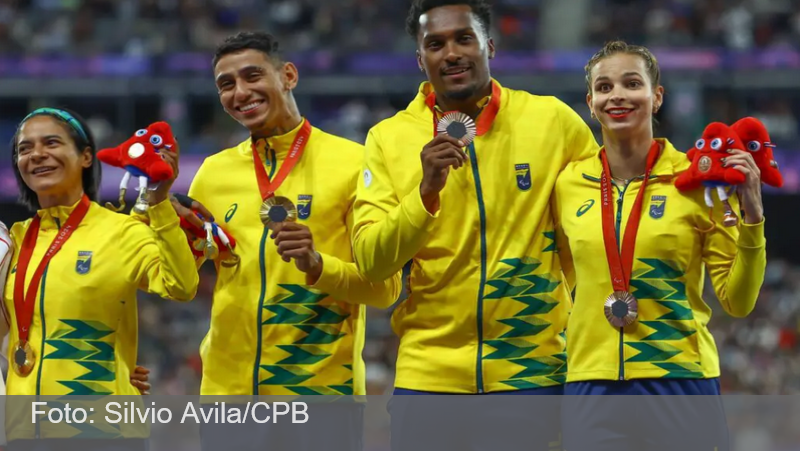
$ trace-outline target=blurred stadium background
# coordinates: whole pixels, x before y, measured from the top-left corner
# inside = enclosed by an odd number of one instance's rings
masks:
[[[301,77],[296,95],[302,113],[323,129],[362,143],[370,126],[408,105],[422,79],[414,59],[415,43],[403,33],[403,23],[409,2],[401,0],[0,0],[0,140],[8,144],[18,121],[34,107],[69,106],[88,118],[101,147],[117,144],[146,124],[161,119],[171,122],[182,144],[182,173],[176,188],[185,191],[202,158],[246,138],[246,133],[224,113],[217,100],[210,64],[212,48],[225,36],[242,29],[263,29],[278,35],[288,58],[299,66]],[[725,393],[800,394],[800,247],[795,229],[800,215],[800,0],[494,0],[494,36],[499,56],[492,61],[493,75],[505,85],[563,99],[589,122],[582,65],[605,40],[619,38],[652,47],[661,64],[667,96],[659,117],[660,134],[686,150],[709,120],[731,121],[746,115],[758,116],[769,126],[787,187],[765,193],[769,262],[766,280],[756,310],[747,319],[726,318],[710,291],[707,300],[718,311],[711,324],[721,353]],[[153,394],[197,394],[201,367],[197,349],[208,325],[214,274],[208,264],[197,300],[186,305],[140,296],[140,362],[152,369]],[[369,310],[366,351],[369,393],[380,394],[391,390],[397,341],[389,326],[389,311]],[[0,163],[0,219],[9,224],[29,215],[15,203],[16,190],[7,149]],[[104,171],[104,198],[115,199],[119,179],[114,171]]]

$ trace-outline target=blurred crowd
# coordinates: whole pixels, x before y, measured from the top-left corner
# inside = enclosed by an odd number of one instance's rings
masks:
[[[800,1],[794,0],[663,0],[647,1],[625,0],[594,0],[592,18],[589,23],[590,39],[596,43],[619,37],[649,46],[674,47],[723,47],[735,50],[760,49],[779,46],[800,46]]]
[[[733,318],[724,313],[709,287],[705,296],[706,302],[715,309],[710,325],[719,349],[723,390],[725,394],[800,395],[800,289],[800,266],[773,259],[768,265],[765,282],[754,312],[746,318]],[[198,394],[202,366],[198,354],[199,345],[208,328],[214,276],[211,266],[206,264],[199,294],[193,302],[186,304],[165,301],[159,298],[140,296],[140,362],[153,370],[154,394]],[[365,349],[363,355],[366,362],[368,394],[376,395],[390,393],[393,385],[394,365],[398,343],[389,323],[391,311],[369,308],[368,312]]]
[[[209,51],[226,35],[240,29],[268,29],[280,37],[288,50],[375,51],[400,51],[413,49],[413,42],[403,37],[403,20],[409,2],[393,0],[131,0],[0,0],[0,49],[1,53],[54,53],[89,54],[103,52],[150,55],[179,51]],[[577,30],[588,30],[583,46],[594,46],[605,40],[620,37],[655,46],[704,46],[725,47],[738,50],[800,44],[800,0],[658,0],[654,1],[620,0],[580,0],[591,10],[590,14],[571,18],[585,17],[588,23],[569,23]],[[495,28],[492,33],[503,49],[537,49],[547,13],[545,9],[555,3],[541,0],[494,0]]]

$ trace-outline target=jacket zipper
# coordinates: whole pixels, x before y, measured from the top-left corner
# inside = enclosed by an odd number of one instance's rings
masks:
[[[482,188],[474,142],[469,144],[468,149],[473,176],[475,183],[480,219],[481,271],[481,278],[478,292],[477,307],[477,323],[478,345],[476,364],[476,383],[478,393],[484,393],[484,387],[482,369],[483,333],[483,304],[484,288],[486,281],[486,265],[487,255],[486,232],[486,216],[485,207],[482,194]]]
[[[261,277],[261,290],[258,304],[257,321],[257,345],[253,375],[253,395],[256,396],[259,394],[259,372],[262,349],[262,332],[263,334],[262,317],[264,304],[266,293],[266,258],[265,253],[266,241],[269,229],[264,226],[259,252],[259,262]]]
[[[42,326],[42,337],[41,348],[42,356],[39,362],[39,366],[37,374],[36,389],[36,400],[40,402],[41,390],[41,384],[43,367],[45,362],[44,357],[46,334],[46,326],[44,304],[44,297],[47,275],[49,268],[49,263],[45,268],[40,284],[40,314]],[[41,432],[38,418],[35,425],[35,438],[40,439]],[[57,217],[53,217],[60,232],[61,226],[60,220]]]

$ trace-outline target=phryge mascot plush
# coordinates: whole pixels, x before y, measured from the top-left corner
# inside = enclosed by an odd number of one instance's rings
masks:
[[[122,168],[127,170],[120,184],[119,208],[107,203],[106,207],[116,211],[121,211],[125,206],[124,198],[131,175],[138,178],[138,196],[133,209],[136,213],[145,214],[149,205],[147,197],[148,189],[155,190],[159,182],[173,177],[173,171],[170,165],[161,158],[160,152],[174,150],[176,143],[171,128],[166,122],[155,122],[146,128],[136,131],[132,137],[116,147],[100,150],[97,155],[99,160],[111,166]]]
[[[675,185],[681,191],[690,191],[701,186],[705,186],[705,200],[709,208],[713,208],[712,188],[716,188],[718,196],[724,207],[724,215],[723,224],[728,227],[736,225],[738,221],[738,217],[731,207],[728,199],[735,187],[746,180],[745,174],[731,167],[724,167],[721,160],[728,155],[728,149],[738,149],[743,150],[744,146],[736,133],[726,124],[718,122],[713,122],[706,127],[700,139],[696,141],[695,146],[687,152],[687,156],[692,163],[689,169],[681,174],[676,180]]]
[[[783,179],[773,155],[772,148],[776,147],[771,141],[766,126],[760,121],[753,117],[746,117],[736,122],[731,126],[732,130],[736,133],[744,145],[744,150],[748,151],[752,156],[761,173],[761,180],[768,185],[778,188],[783,187]]]

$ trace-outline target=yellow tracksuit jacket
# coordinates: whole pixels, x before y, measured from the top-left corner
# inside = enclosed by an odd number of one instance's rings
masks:
[[[365,304],[386,308],[398,298],[401,285],[399,276],[377,283],[368,282],[359,272],[353,260],[350,238],[356,183],[362,168],[363,146],[313,128],[304,153],[275,195],[287,197],[298,207],[298,222],[311,228],[316,250],[322,255],[323,271],[315,286],[307,286],[305,275],[291,262],[284,262],[258,215],[262,202],[254,167],[251,139],[207,158],[194,178],[189,194],[217,215],[216,219],[237,241],[236,252],[242,260],[234,267],[217,266],[218,276],[214,290],[210,329],[201,345],[203,368],[201,395],[306,395],[323,394],[340,395],[365,394],[365,370],[362,356],[365,327]],[[256,144],[271,180],[282,164],[300,127],[286,134]]]
[[[707,327],[712,311],[702,298],[706,271],[725,311],[736,317],[746,316],[753,308],[763,281],[766,262],[764,224],[723,227],[721,205],[714,209],[715,230],[707,233],[697,231],[710,229],[709,208],[704,204],[703,189],[681,194],[674,185],[675,177],[691,165],[684,153],[677,151],[667,140],[659,139],[664,149],[653,169],[645,194],[642,216],[636,242],[630,289],[639,302],[639,320],[623,329],[612,327],[604,318],[603,305],[612,288],[602,234],[600,177],[603,168],[599,156],[569,165],[559,177],[554,198],[554,207],[559,223],[558,246],[567,278],[576,282],[575,300],[568,326],[568,381],[607,380],[625,380],[647,378],[711,378],[719,376],[718,353],[712,336]],[[615,186],[615,216],[620,242],[643,179],[638,178],[621,187]],[[734,195],[730,200],[734,211],[738,210],[738,201]]]
[[[29,340],[36,357],[34,369],[24,378],[9,368],[6,392],[11,395],[139,395],[139,391],[130,383],[130,376],[136,366],[138,341],[137,288],[178,302],[194,299],[198,285],[198,276],[194,266],[194,259],[170,202],[166,201],[150,208],[150,227],[133,218],[114,212],[92,203],[86,216],[47,267],[41,280],[34,308]],[[94,409],[98,419],[94,424],[31,422],[31,398],[23,398],[28,402],[7,404],[6,430],[9,441],[17,439],[84,436],[96,438],[143,437],[147,432],[141,425],[113,425],[104,421],[105,409]],[[70,207],[54,207],[40,210],[40,231],[26,275],[26,289],[42,257],[77,204]],[[19,340],[13,296],[20,247],[31,220],[12,225],[11,234],[15,249],[3,299],[10,321],[9,362],[13,361],[13,347]]]
[[[405,389],[457,393],[478,393],[546,387],[563,383],[566,371],[564,332],[569,302],[555,250],[555,235],[549,200],[558,174],[569,162],[590,155],[598,147],[590,130],[578,115],[559,100],[501,87],[500,109],[491,129],[467,148],[469,163],[460,170],[451,170],[441,196],[441,209],[432,216],[423,207],[419,191],[422,174],[420,151],[434,137],[432,111],[424,104],[431,85],[423,82],[418,94],[406,109],[375,126],[368,134],[364,175],[359,182],[354,243],[358,263],[367,276],[376,281],[398,272],[410,259],[409,297],[393,312],[393,327],[400,339],[395,386]]]

